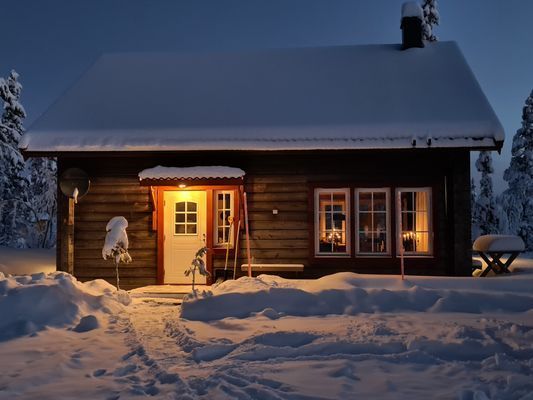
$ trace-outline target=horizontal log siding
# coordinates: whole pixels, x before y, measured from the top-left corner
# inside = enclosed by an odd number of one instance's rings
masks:
[[[202,152],[148,154],[135,156],[104,154],[97,157],[60,158],[60,170],[73,166],[86,170],[91,178],[91,191],[76,205],[75,274],[84,280],[101,277],[113,282],[113,262],[102,260],[100,255],[107,221],[115,215],[124,215],[128,220],[133,264],[121,268],[121,280],[125,287],[154,284],[157,277],[157,250],[156,233],[151,231],[152,221],[149,188],[140,186],[136,175],[140,170],[160,164],[169,166],[226,165],[241,168],[246,171],[245,188],[248,195],[251,255],[254,263],[303,263],[306,271],[300,276],[314,277],[339,271],[351,271],[381,273],[399,273],[399,258],[366,258],[352,257],[347,259],[315,258],[312,235],[313,207],[310,201],[314,187],[392,187],[429,186],[433,188],[435,243],[435,258],[406,259],[407,273],[435,274],[458,273],[464,269],[468,244],[458,243],[466,238],[464,221],[469,221],[464,182],[468,181],[468,150],[414,150],[409,151],[385,151],[276,153]],[[243,228],[241,234],[238,258],[238,266],[246,262],[246,246]],[[214,269],[224,268],[225,253],[222,248],[213,257]],[[445,199],[445,176],[447,180],[448,200]],[[233,250],[228,267],[233,268]],[[392,213],[392,233],[395,228],[394,214]],[[272,208],[280,212],[276,215],[272,215]],[[352,242],[356,239],[352,228]],[[454,263],[461,263],[463,267],[456,267]],[[350,200],[353,214],[353,199]]]
[[[114,216],[123,215],[128,221],[128,235],[130,243],[130,253],[134,262],[120,265],[120,288],[128,289],[151,284],[156,284],[157,278],[156,259],[157,261],[156,232],[152,232],[152,208],[149,187],[140,187],[134,165],[123,168],[119,165],[111,165],[114,160],[82,160],[60,159],[60,172],[71,166],[77,166],[85,170],[90,176],[91,186],[88,194],[80,199],[75,207],[75,234],[74,273],[77,278],[84,281],[100,278],[106,280],[112,284],[116,284],[114,263],[110,260],[103,260],[101,253],[105,238],[107,222]]]

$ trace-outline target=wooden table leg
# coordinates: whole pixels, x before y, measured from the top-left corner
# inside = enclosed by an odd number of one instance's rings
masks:
[[[493,266],[493,264],[483,252],[478,252],[479,256],[487,263],[487,265],[486,269],[482,270],[482,272],[480,275],[480,277],[484,277],[492,270]]]
[[[507,259],[505,263],[502,263],[500,259],[498,258],[496,261],[496,262],[500,268],[501,268],[504,273],[510,273],[509,267],[516,258],[518,255],[518,253],[516,252],[512,252],[511,254],[510,252],[510,257]]]

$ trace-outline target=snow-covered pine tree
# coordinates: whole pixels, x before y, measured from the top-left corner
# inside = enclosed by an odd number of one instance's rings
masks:
[[[30,212],[29,216],[30,220],[31,230],[26,232],[27,244],[31,247],[40,247],[47,248],[55,246],[57,205],[56,201],[57,187],[57,169],[55,159],[49,158],[32,158],[26,162],[26,174],[28,178],[28,199],[27,206]]]
[[[502,203],[503,207],[506,212],[509,223],[509,229],[510,233],[520,235],[525,242],[527,250],[533,250],[533,90],[526,100],[522,115],[522,126],[517,131],[513,139],[512,148],[512,156],[509,168],[504,171],[504,180],[508,182],[508,187],[502,195]]]
[[[27,181],[24,175],[24,160],[18,148],[19,141],[24,130],[22,122],[26,115],[24,108],[19,102],[22,86],[18,81],[18,75],[13,69],[7,79],[0,79],[0,97],[4,103],[4,108],[0,123],[0,245],[15,246],[20,247],[26,245],[19,233],[24,224],[26,211],[22,205],[25,200]]]
[[[479,234],[482,235],[498,233],[499,225],[496,208],[495,200],[493,194],[493,190],[492,179],[490,175],[494,172],[491,155],[489,151],[481,151],[475,165],[477,169],[481,174],[480,184],[480,188],[475,207],[476,216],[479,226]]]
[[[472,177],[471,182],[471,235],[473,240],[479,236],[479,222],[477,218],[478,214],[476,203],[477,196],[476,189],[475,181]]]
[[[438,7],[437,0],[424,0],[422,6],[423,13],[424,17],[423,26],[423,39],[431,42],[433,41],[437,41],[438,37],[434,35],[433,30],[434,26],[438,26],[439,24],[440,16],[438,11]]]

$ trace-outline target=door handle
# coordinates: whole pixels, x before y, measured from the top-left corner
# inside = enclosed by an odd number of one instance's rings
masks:
[[[205,244],[206,242],[206,235],[204,232],[202,235],[202,239]]]

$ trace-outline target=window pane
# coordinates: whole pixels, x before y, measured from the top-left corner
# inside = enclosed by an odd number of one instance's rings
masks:
[[[372,251],[372,236],[374,236],[370,233],[361,232],[359,235],[359,251],[365,253],[371,253]]]
[[[370,211],[372,210],[371,203],[371,193],[367,192],[360,192],[359,195],[359,211]]]
[[[185,232],[185,225],[183,224],[176,224],[175,227],[175,233],[178,234],[184,234]]]
[[[177,223],[181,223],[185,222],[185,214],[181,213],[179,213],[175,215],[175,222]]]
[[[225,206],[226,208],[230,208],[230,195],[231,194],[227,193],[225,195]]]
[[[337,207],[336,211],[344,211],[345,209],[346,204],[345,201],[345,194],[343,193],[334,193],[333,196],[333,202]]]
[[[429,229],[429,226],[428,215],[426,212],[417,212],[416,215],[415,226],[415,230],[418,231],[426,231],[426,233]]]
[[[414,232],[410,231],[406,232],[402,232],[402,236],[404,247],[404,251],[408,252],[412,252],[415,251],[415,242],[416,240]]]
[[[384,192],[374,192],[373,195],[373,210],[376,211],[386,211],[386,193]]]
[[[225,214],[225,219],[224,221],[226,225],[229,225],[230,224],[229,219],[230,215],[231,217],[231,213],[230,211],[226,211]]]
[[[380,253],[386,253],[387,251],[386,234],[385,232],[382,232],[374,234],[375,238],[374,239],[374,251]]]
[[[321,193],[319,196],[319,210],[322,211],[331,211],[331,194],[327,193]]]
[[[359,216],[359,230],[362,231],[371,231],[372,229],[372,224],[371,220],[372,218],[372,214],[370,213],[360,213]]]
[[[402,230],[405,231],[413,231],[414,229],[414,213],[410,212],[405,212],[407,213],[402,213]]]
[[[411,192],[401,192],[401,205],[402,211],[412,211],[414,210],[413,199],[413,193]]]
[[[332,228],[332,214],[330,213],[322,213],[321,215],[325,222],[323,228],[327,230],[331,230]]]
[[[217,197],[217,208],[218,210],[223,209],[224,205],[223,200],[223,194],[221,193],[219,193]]]
[[[197,210],[197,204],[194,202],[187,202],[187,211],[192,212],[196,212]]]
[[[196,234],[197,232],[197,228],[196,224],[192,224],[194,225],[187,225],[186,228],[186,233],[189,234]]]
[[[345,223],[344,222],[346,218],[345,214],[335,213],[333,215],[332,213],[333,224],[333,228],[336,230],[343,230],[344,228]]]
[[[187,215],[187,222],[190,223],[196,223],[197,221],[197,214],[190,213],[188,214]]]
[[[176,202],[176,206],[175,208],[177,212],[181,212],[185,211],[185,202],[178,202],[177,204]]]
[[[421,233],[417,232],[416,235],[415,248],[417,252],[429,252],[429,234],[427,233]]]
[[[428,209],[428,197],[426,192],[416,192],[414,193],[415,201],[415,210],[418,211],[427,211]]]
[[[386,230],[386,213],[374,213],[374,225],[373,230],[376,231],[382,231]]]

